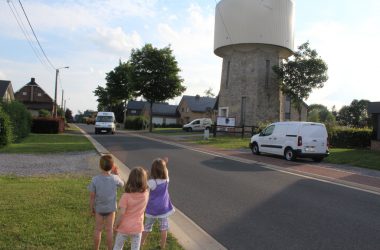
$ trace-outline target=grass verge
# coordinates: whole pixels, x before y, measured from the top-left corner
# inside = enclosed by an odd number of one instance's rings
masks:
[[[189,140],[202,145],[206,145],[222,149],[239,149],[244,148],[248,149],[249,147],[250,138],[244,138],[236,137],[222,136],[219,136],[215,137],[211,137],[207,140],[206,140],[199,138],[194,139],[196,140],[190,139]]]
[[[58,175],[60,176],[40,177],[22,177],[0,176],[0,215],[0,223],[1,227],[0,242],[1,249],[93,249],[92,239],[94,224],[94,218],[90,216],[89,212],[88,203],[89,195],[86,187],[90,181],[89,177]],[[149,236],[147,244],[143,249],[145,250],[156,249],[159,244],[159,234],[157,226]],[[169,234],[167,249],[182,249],[173,237]],[[105,236],[104,234],[101,249],[106,249],[105,244]],[[126,249],[130,248],[129,244]]]
[[[330,149],[330,153],[329,157],[325,158],[324,161],[335,164],[346,164],[359,167],[380,170],[380,153],[366,149],[353,149],[335,148]]]
[[[31,134],[19,143],[14,143],[0,149],[0,153],[14,153],[37,154],[55,153],[72,152],[94,150],[94,147],[88,139],[82,135],[56,134]]]

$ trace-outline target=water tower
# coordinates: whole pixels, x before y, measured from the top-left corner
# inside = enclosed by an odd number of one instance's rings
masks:
[[[236,125],[256,125],[260,122],[285,120],[290,113],[290,101],[281,93],[276,76],[271,67],[279,64],[281,60],[290,56],[294,48],[294,0],[221,0],[216,7],[215,18],[214,53],[218,56],[223,58],[222,73],[218,104],[218,116],[235,117]]]

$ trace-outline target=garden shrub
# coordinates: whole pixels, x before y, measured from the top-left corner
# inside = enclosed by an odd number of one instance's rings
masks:
[[[146,128],[148,123],[148,121],[145,117],[141,116],[137,116],[135,117],[127,117],[125,124],[124,123],[124,128],[127,129],[138,130],[142,130]]]
[[[364,148],[369,147],[371,139],[372,133],[372,129],[364,128],[360,128],[342,127],[338,126],[334,127],[328,129],[329,137],[329,142],[332,147],[351,148],[358,148],[356,147]]]
[[[7,145],[11,143],[13,139],[12,126],[11,121],[8,115],[3,109],[1,105],[0,106],[0,147]]]
[[[65,122],[64,124],[64,119],[60,118],[33,118],[32,123],[32,132],[35,133],[54,134],[64,132],[64,128]]]
[[[22,139],[28,136],[31,130],[31,124],[32,118],[30,112],[26,109],[25,105],[17,101],[13,101],[11,102],[2,104],[4,110],[8,115],[12,124],[12,128],[13,136],[14,141],[18,142]]]

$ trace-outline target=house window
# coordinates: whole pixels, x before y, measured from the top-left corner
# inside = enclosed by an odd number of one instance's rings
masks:
[[[42,96],[42,93],[40,93],[36,94],[40,97]]]
[[[187,106],[186,111],[187,113],[190,112],[189,108]]]
[[[269,87],[269,83],[270,69],[270,60],[266,60],[266,68],[265,83],[265,88],[267,89]]]
[[[226,84],[226,88],[228,88],[229,81],[230,67],[230,61],[228,61],[227,65],[227,69]]]
[[[130,114],[131,113],[132,114],[136,114],[138,112],[135,110],[131,110]]]
[[[22,95],[25,96],[27,95],[27,92],[22,92]]]
[[[291,118],[291,98],[288,96],[286,96],[285,105],[285,120],[290,120]]]
[[[185,108],[182,107],[181,111],[182,109],[182,112],[185,112]]]
[[[219,110],[218,115],[222,117],[228,117],[228,107],[220,107]]]

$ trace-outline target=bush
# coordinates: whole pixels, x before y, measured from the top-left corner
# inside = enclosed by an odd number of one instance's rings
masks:
[[[182,128],[182,125],[180,124],[153,124],[154,128]]]
[[[7,145],[11,143],[13,139],[12,126],[11,121],[8,115],[3,109],[1,105],[0,106],[0,147]]]
[[[35,133],[54,134],[64,132],[64,119],[60,118],[33,118],[32,125],[32,132]]]
[[[127,117],[126,121],[124,125],[124,128],[127,129],[138,130],[142,130],[146,128],[148,123],[148,121],[145,117],[141,116],[136,116],[138,117]]]
[[[32,120],[30,112],[26,109],[25,105],[21,103],[16,101],[13,101],[9,103],[3,103],[2,105],[4,109],[4,110],[8,115],[12,124],[12,128],[13,136],[14,141],[18,142],[29,135],[31,128],[31,120]]]
[[[347,148],[354,148],[358,147],[365,148],[370,146],[370,144],[372,133],[372,129],[364,128],[337,127],[333,127],[328,129],[329,137],[329,141],[330,145],[334,147]]]
[[[39,117],[51,117],[51,112],[45,109],[42,109],[38,111]]]

